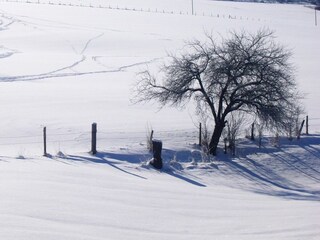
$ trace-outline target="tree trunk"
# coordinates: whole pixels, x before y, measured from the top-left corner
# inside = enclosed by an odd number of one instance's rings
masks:
[[[225,125],[224,121],[221,123],[216,124],[213,132],[211,140],[209,146],[210,150],[210,154],[215,155],[216,155],[217,151],[218,144],[221,136],[222,134],[223,128],[224,130]]]

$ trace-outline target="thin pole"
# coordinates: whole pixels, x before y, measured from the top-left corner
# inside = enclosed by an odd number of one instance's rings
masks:
[[[193,0],[191,0],[192,10],[192,15],[194,15],[194,7]]]
[[[309,135],[309,118],[310,117],[306,116],[306,134]]]
[[[202,144],[202,125],[200,122],[199,127],[199,146],[203,145]]]
[[[43,156],[47,156],[47,151],[46,136],[46,127],[44,127],[43,130],[43,138],[44,148],[44,152]]]

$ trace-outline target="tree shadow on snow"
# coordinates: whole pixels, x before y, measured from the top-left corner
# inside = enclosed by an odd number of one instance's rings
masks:
[[[320,201],[320,191],[316,191],[309,189],[304,186],[294,182],[282,176],[277,173],[271,168],[264,165],[259,164],[254,161],[250,159],[242,159],[239,161],[248,161],[244,164],[241,164],[235,161],[229,161],[225,163],[234,173],[252,183],[248,190],[261,194],[280,197],[288,199],[299,200]]]
[[[320,135],[318,135],[312,134],[314,135],[303,136],[299,142],[299,146],[300,146],[306,151],[313,155],[315,157],[320,159]]]
[[[228,169],[224,174],[238,177],[242,188],[244,187],[242,178],[248,181],[244,188],[250,191],[268,195],[281,197],[287,199],[320,201],[320,189],[310,186],[320,186],[320,135],[304,136],[299,140],[294,139],[290,141],[286,138],[280,138],[280,147],[274,147],[272,144],[272,139],[265,139],[264,143],[261,149],[257,146],[256,142],[246,140],[242,142],[238,150],[238,157],[232,158],[228,157],[223,163]]]

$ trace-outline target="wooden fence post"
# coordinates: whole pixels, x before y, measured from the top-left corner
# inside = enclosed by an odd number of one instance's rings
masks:
[[[309,135],[309,118],[307,114],[306,119],[306,135]]]
[[[202,146],[202,125],[203,124],[199,123],[199,146]]]
[[[162,169],[163,165],[161,156],[162,146],[162,142],[157,140],[153,140],[152,142],[153,148],[153,158],[150,162],[150,163],[154,168],[158,169]]]
[[[43,130],[43,138],[44,148],[44,152],[43,156],[47,157],[47,144],[46,131],[46,127],[44,127]]]
[[[254,133],[254,123],[252,123],[251,128],[251,140],[254,141],[255,140]]]
[[[97,148],[96,150],[97,144],[97,138],[96,140],[97,134],[97,124],[95,123],[92,124],[92,128],[91,137],[92,135],[91,142],[91,151],[90,153],[94,155],[97,153]]]

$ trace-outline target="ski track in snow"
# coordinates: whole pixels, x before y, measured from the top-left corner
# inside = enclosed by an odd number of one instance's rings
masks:
[[[14,23],[15,22],[12,17],[5,15],[7,14],[0,9],[0,26],[3,27],[7,27]]]
[[[58,73],[65,70],[73,70],[73,68],[79,65],[84,62],[87,58],[88,57],[84,54],[85,52],[88,48],[91,43],[95,40],[103,36],[105,34],[103,33],[100,34],[90,39],[86,42],[84,47],[83,48],[79,54],[76,49],[73,45],[71,46],[73,51],[77,54],[82,55],[81,59],[70,65],[53,71],[43,74],[42,75],[39,79],[51,78],[58,77],[63,77],[63,75],[52,76],[52,74]],[[79,72],[74,72],[75,75],[73,76],[79,75],[83,75],[86,73],[82,74],[77,73]],[[26,81],[29,79],[23,79]],[[47,75],[49,77],[44,77]],[[67,76],[72,76],[72,74],[70,75]],[[31,76],[31,80],[33,80],[32,78]],[[17,77],[18,79],[20,78],[18,77]]]
[[[80,54],[82,54],[83,55],[85,51],[86,51],[90,44],[92,42],[97,39],[101,38],[105,33],[102,33],[88,40],[85,45]]]
[[[119,67],[112,70],[95,71],[81,72],[73,72],[75,71],[68,73],[59,73],[59,72],[73,68],[86,60],[86,57],[82,57],[82,59],[76,62],[69,66],[68,66],[46,73],[30,75],[14,76],[9,76],[0,77],[0,82],[5,82],[26,81],[30,81],[46,79],[54,78],[71,77],[87,75],[102,74],[114,73],[123,71],[129,68],[138,67],[136,66],[145,65],[154,62],[155,60],[145,61]],[[157,60],[158,58],[155,59]]]
[[[15,53],[13,52],[1,52],[1,47],[0,50],[0,59],[3,58],[7,58],[13,55]]]
[[[86,61],[87,57],[84,53],[86,52],[92,42],[104,36],[105,33],[102,33],[90,39],[85,43],[85,45],[80,53],[82,56],[80,60],[75,62],[70,65],[51,71],[46,73],[30,75],[16,76],[10,76],[0,77],[0,81],[3,82],[26,81],[38,80],[45,79],[53,78],[72,77],[84,75],[101,74],[120,72],[126,70],[126,69],[149,64],[159,60],[159,57],[148,61],[139,62],[123,66],[109,70],[100,71],[80,72],[76,72],[72,69],[77,66]],[[103,56],[92,56],[93,61],[99,65],[105,67],[107,67],[96,59]],[[0,57],[9,57],[14,53],[8,53],[1,55],[0,53]],[[59,73],[69,69],[74,72],[68,73]],[[72,50],[76,51],[74,46],[72,46]]]
[[[121,72],[122,71],[127,70],[125,69],[141,66],[151,64],[155,62],[156,62],[162,58],[155,58],[148,61],[144,61],[131,64],[122,66],[113,71]],[[106,56],[92,56],[92,60],[96,62],[97,64],[109,69],[111,68],[104,64],[98,59],[103,58],[109,58]]]
[[[127,65],[122,66],[113,69],[101,71],[93,71],[83,72],[75,71],[73,68],[77,66],[86,61],[88,56],[85,53],[92,43],[96,40],[104,36],[106,32],[104,32],[87,40],[84,46],[79,53],[71,42],[71,47],[73,51],[77,54],[82,55],[81,59],[67,66],[45,73],[35,74],[31,75],[13,76],[8,76],[0,77],[1,82],[27,81],[55,78],[72,77],[84,75],[103,74],[119,72],[126,70],[126,69],[143,65],[149,64],[160,59],[158,58],[152,59],[152,60],[134,63]],[[30,25],[40,27],[48,27],[48,25],[44,24],[36,24],[32,22],[24,21],[20,19],[6,16],[4,12],[1,12],[3,19],[10,19],[12,22],[5,24],[2,23],[0,26],[2,29],[6,29],[12,24],[16,22],[22,23],[26,25]],[[32,19],[44,21],[51,23],[55,25],[49,25],[49,27],[53,27],[61,28],[61,26],[67,27],[79,28],[83,29],[83,27],[56,21],[51,21],[43,19],[36,18],[32,18]],[[93,56],[90,58],[100,66],[107,68],[109,68],[103,64],[97,59],[104,56]],[[0,51],[0,58],[11,57],[14,53],[12,52],[2,53],[2,55]],[[73,72],[70,73],[59,73],[69,69]],[[31,18],[26,16],[15,16],[21,18]],[[107,30],[120,32],[117,30],[109,29]],[[56,24],[62,25],[57,27]],[[92,30],[92,28],[89,29]]]

